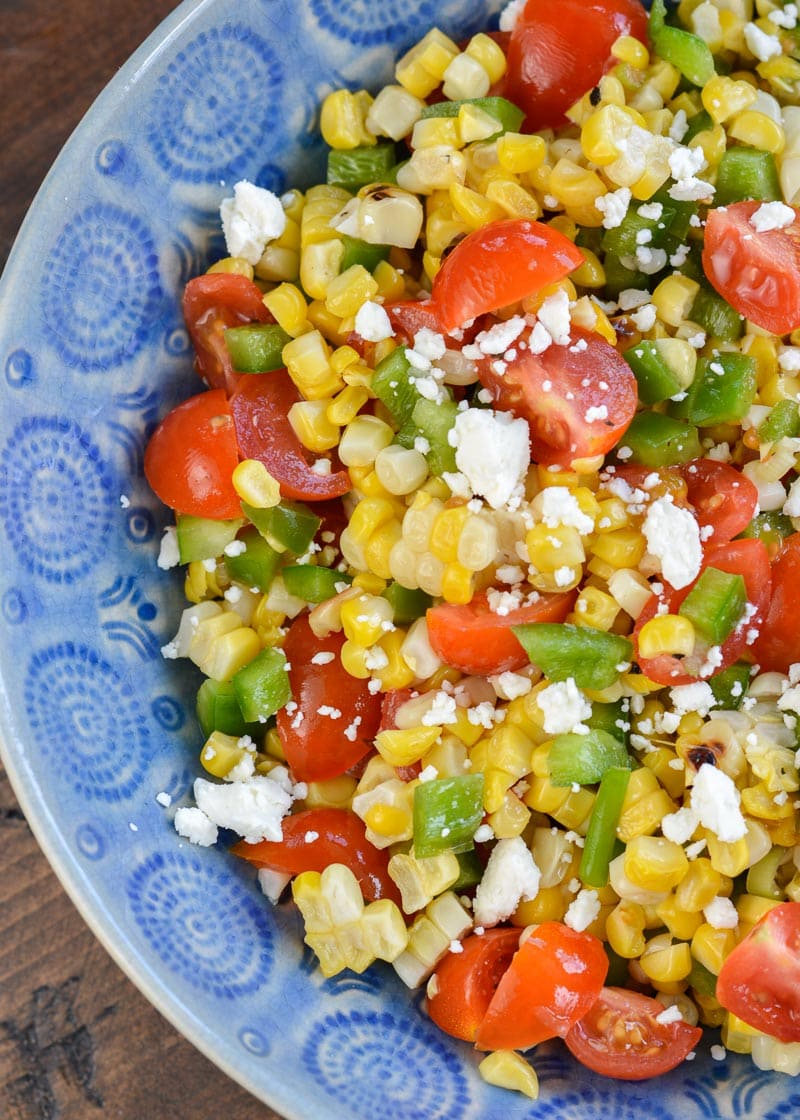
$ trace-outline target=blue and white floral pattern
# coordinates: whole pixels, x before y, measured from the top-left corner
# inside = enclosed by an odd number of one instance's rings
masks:
[[[220,849],[200,852],[179,840],[170,819],[198,771],[193,670],[160,657],[159,648],[173,635],[181,605],[180,579],[159,573],[155,559],[165,515],[142,479],[142,455],[148,431],[173,402],[197,388],[179,308],[180,287],[221,247],[217,226],[218,203],[238,176],[278,189],[325,176],[315,118],[319,97],[339,83],[376,86],[390,77],[392,55],[409,47],[435,21],[456,39],[488,24],[504,0],[186,0],[114,81],[69,144],[42,190],[4,276],[0,302],[0,724],[6,764],[41,843],[101,939],[137,982],[195,1042],[274,1108],[305,1120],[368,1120],[385,1112],[399,1120],[587,1120],[598,1117],[705,1120],[761,1115],[767,1120],[788,1120],[800,1103],[790,1081],[756,1071],[746,1058],[712,1062],[707,1042],[693,1062],[656,1084],[617,1084],[579,1070],[560,1046],[546,1047],[535,1057],[543,1092],[538,1103],[495,1090],[478,1078],[474,1051],[437,1033],[388,967],[324,982],[303,945],[301,923],[290,904],[272,908],[258,892],[252,872]]]

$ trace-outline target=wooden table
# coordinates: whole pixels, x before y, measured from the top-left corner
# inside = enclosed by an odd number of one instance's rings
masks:
[[[7,779],[0,768],[0,1030],[0,1118],[12,1120],[210,1120],[279,1120],[278,1116],[224,1076],[170,1027],[121,973],[89,931],[56,880],[18,808]],[[175,4],[165,0],[0,0],[0,270],[36,189],[65,140],[108,79]]]

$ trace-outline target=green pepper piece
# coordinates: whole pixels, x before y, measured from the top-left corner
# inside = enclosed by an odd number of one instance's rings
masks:
[[[629,766],[629,759],[626,749],[616,737],[602,730],[590,730],[587,734],[567,733],[559,735],[553,740],[548,756],[549,777],[552,785],[558,787],[568,786],[573,784],[588,785],[598,783],[608,768]]]
[[[421,114],[422,119],[434,117],[457,117],[462,106],[471,105],[483,110],[498,121],[498,132],[508,131],[515,132],[519,130],[525,116],[524,112],[513,103],[502,97],[480,97],[453,101],[445,100],[424,107]]]
[[[438,779],[419,783],[414,789],[413,816],[413,838],[415,854],[421,858],[437,855],[443,851],[465,851],[472,847],[474,834],[483,817],[483,798],[484,776],[481,772],[462,776]]]
[[[426,455],[430,472],[438,476],[446,472],[455,472],[457,468],[455,458],[455,450],[448,441],[448,435],[454,425],[458,411],[456,402],[450,400],[438,403],[419,397],[412,413],[412,420],[419,434],[428,441],[430,448]]]
[[[321,603],[337,595],[337,584],[352,582],[352,577],[337,570],[314,564],[303,564],[301,565],[287,565],[281,571],[284,584],[289,593],[309,603]]]
[[[744,329],[742,317],[715,291],[707,283],[702,282],[688,317],[704,329],[708,337],[728,342],[737,341],[742,334]]]
[[[751,678],[750,671],[752,666],[744,662],[737,662],[711,676],[707,681],[714,696],[715,702],[714,707],[723,710],[736,710],[740,707],[745,696]]]
[[[708,565],[703,571],[678,609],[678,613],[689,620],[700,637],[711,645],[720,646],[734,629],[742,617],[747,600],[746,587],[742,575],[729,573]]]
[[[396,155],[394,143],[387,142],[363,146],[345,150],[336,148],[328,153],[327,174],[327,183],[344,187],[349,190],[356,191],[366,185],[385,181],[387,175],[395,165]]]
[[[605,771],[601,780],[590,817],[579,869],[579,878],[589,887],[602,888],[608,884],[609,867],[614,851],[616,839],[616,831],[631,773],[627,767],[615,767]]]
[[[413,382],[414,370],[407,358],[405,348],[399,345],[375,367],[371,383],[371,388],[375,395],[385,405],[399,429],[409,423],[416,404],[420,398]]]
[[[613,254],[608,254],[603,262],[606,279],[606,290],[610,298],[617,298],[621,291],[630,288],[641,290],[647,289],[653,278],[640,271],[635,271],[628,268],[623,264],[619,257]]]
[[[530,660],[552,681],[562,681],[572,677],[579,688],[600,689],[608,687],[618,679],[620,673],[619,664],[632,661],[632,644],[627,638],[586,626],[579,626],[568,623],[528,623],[511,627]]]
[[[280,564],[280,554],[267,543],[255,527],[250,526],[243,531],[238,539],[245,545],[244,551],[233,555],[225,554],[225,562],[231,578],[249,587],[256,587],[263,592],[268,591]]]
[[[408,589],[393,580],[381,595],[389,602],[393,609],[393,618],[395,623],[406,625],[425,615],[428,608],[432,605],[433,601],[431,596],[419,589]]]
[[[682,388],[681,384],[674,372],[669,367],[653,341],[643,340],[635,346],[628,349],[624,355],[637,380],[639,398],[645,404],[653,404],[671,397],[680,392]]]
[[[589,728],[605,732],[612,736],[627,747],[630,730],[630,718],[622,700],[611,702],[592,702],[592,715],[584,721]]]
[[[282,351],[285,345],[291,340],[291,336],[276,323],[256,323],[225,329],[224,340],[230,356],[233,370],[237,372],[250,373],[269,372],[283,367]]]
[[[196,713],[203,733],[206,738],[216,731],[235,736],[242,736],[247,732],[248,726],[239,707],[233,683],[214,680],[209,678],[203,681],[198,691],[196,703]]]
[[[753,402],[757,388],[755,359],[747,355],[736,352],[725,352],[698,362],[696,374],[687,399],[688,420],[693,424],[703,427],[726,423],[737,423],[746,416]]]
[[[756,515],[738,537],[746,539],[760,539],[771,553],[780,545],[785,537],[789,536],[795,531],[791,519],[780,511],[766,511]]]
[[[702,449],[696,428],[672,417],[651,411],[642,411],[635,415],[623,438],[624,445],[631,451],[631,461],[653,468],[685,463],[702,456]]]
[[[302,555],[307,551],[322,523],[321,519],[307,506],[301,503],[282,501],[276,506],[264,509],[254,507],[242,502],[242,510],[271,547],[278,552],[287,551],[295,555]]]
[[[360,265],[370,272],[374,271],[378,264],[388,258],[390,246],[382,244],[372,244],[357,238],[347,235],[343,235],[344,253],[340,266],[340,272],[344,272],[349,268],[355,265]]]
[[[176,518],[176,531],[180,563],[184,564],[218,557],[222,554],[225,547],[233,541],[244,523],[244,519],[226,520],[215,520],[177,513]]]
[[[250,662],[234,674],[232,681],[236,697],[245,720],[250,723],[264,723],[291,699],[291,690],[286,660],[282,650],[269,646],[263,650]]]
[[[698,212],[698,204],[692,201],[672,199],[669,194],[670,184],[668,183],[658,189],[650,199],[650,203],[659,203],[662,207],[662,215],[658,222],[664,224],[666,234],[675,239],[676,245],[683,242],[692,226],[693,221]],[[688,144],[688,139],[684,138],[683,143]],[[710,128],[711,121],[708,117]]]
[[[775,846],[756,863],[749,868],[746,877],[746,890],[748,894],[768,899],[779,901],[785,900],[786,892],[778,886],[776,879],[781,864],[788,853],[783,847]]]
[[[663,59],[676,67],[690,83],[699,87],[704,86],[715,74],[714,58],[706,42],[698,36],[683,29],[667,26],[665,22],[666,8],[663,0],[653,0],[648,30],[655,53]]]
[[[714,997],[716,993],[717,976],[698,961],[693,960],[690,974],[688,980],[689,986],[695,990],[699,995]]]
[[[771,152],[742,146],[730,148],[724,152],[718,165],[714,206],[724,206],[742,200],[760,200],[764,201],[779,200],[783,198],[774,156]]]
[[[457,894],[478,885],[484,876],[484,867],[474,848],[467,851],[455,852],[459,865],[459,877],[449,889]]]
[[[774,405],[766,419],[759,425],[757,434],[761,443],[772,443],[784,438],[793,438],[800,435],[800,412],[796,401],[788,399],[782,399]]]

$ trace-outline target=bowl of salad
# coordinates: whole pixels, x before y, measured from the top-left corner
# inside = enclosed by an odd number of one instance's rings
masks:
[[[0,708],[4,761],[40,843],[94,931],[141,989],[195,1044],[258,1097],[290,1117],[522,1118],[787,1116],[800,1102],[800,779],[798,775],[800,500],[800,35],[795,3],[707,0],[645,10],[637,0],[483,3],[186,0],[99,98],[42,187],[3,277],[0,521],[5,555],[0,592]]]

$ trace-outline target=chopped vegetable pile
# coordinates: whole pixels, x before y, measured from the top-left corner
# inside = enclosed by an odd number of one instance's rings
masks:
[[[162,544],[160,565],[185,564],[188,605],[165,657],[188,657],[205,676],[197,696],[204,776],[174,818],[180,836],[210,846],[228,829],[274,904],[290,889],[325,977],[387,961],[410,988],[427,985],[427,1013],[443,1030],[488,1052],[479,1069],[488,1082],[537,1096],[535,1045],[557,1036],[590,1069],[626,1080],[655,1076],[692,1057],[706,1025],[762,1068],[800,1073],[800,852],[797,718],[800,710],[800,33],[797,4],[763,0],[655,0],[649,15],[637,0],[513,0],[495,30],[458,44],[434,28],[397,62],[394,81],[378,92],[334,90],[321,105],[320,130],[330,149],[326,183],[282,196],[240,181],[220,210],[229,255],[187,285],[182,304],[206,390],[175,407],[151,437],[144,467],[153,490],[177,515]]]

